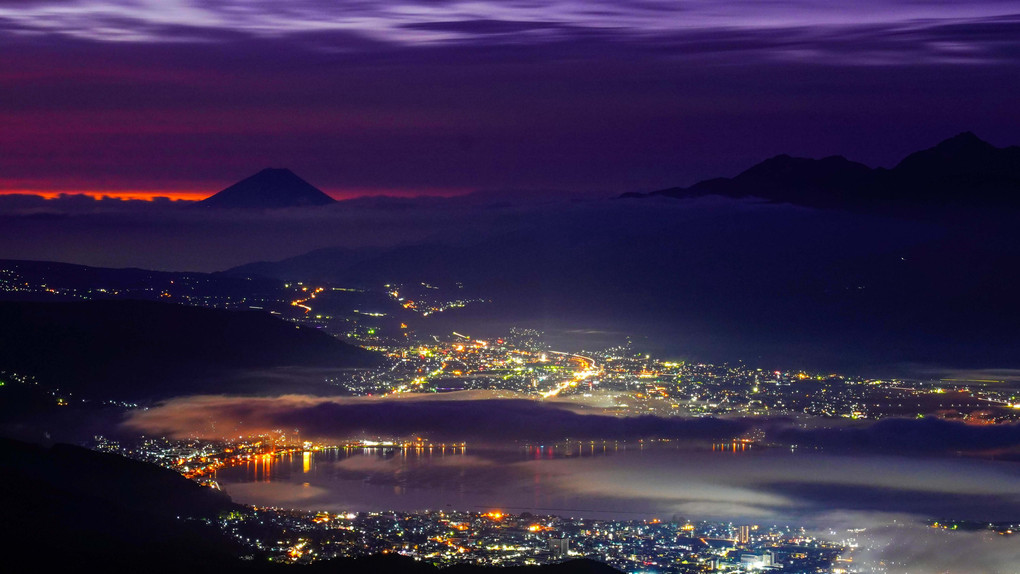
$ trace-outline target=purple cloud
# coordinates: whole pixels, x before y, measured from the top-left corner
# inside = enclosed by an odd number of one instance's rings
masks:
[[[818,0],[803,2],[728,2],[691,1],[679,6],[674,2],[581,2],[562,0],[537,5],[526,1],[443,2],[412,1],[397,5],[372,0],[337,5],[316,0],[281,3],[264,1],[239,3],[229,0],[148,3],[84,0],[77,2],[18,1],[0,3],[0,26],[10,33],[50,34],[102,42],[206,42],[218,35],[230,37],[315,39],[328,49],[333,34],[399,46],[441,45],[452,42],[486,45],[495,36],[517,35],[516,42],[587,41],[594,39],[604,42],[679,48],[681,53],[739,48],[782,59],[831,63],[842,47],[865,55],[848,63],[877,62],[907,58],[920,54],[933,61],[966,63],[976,57],[1004,44],[1016,45],[1015,35],[1007,35],[1017,21],[1016,7],[1004,2],[987,1],[953,5],[937,2],[871,1],[851,9]]]

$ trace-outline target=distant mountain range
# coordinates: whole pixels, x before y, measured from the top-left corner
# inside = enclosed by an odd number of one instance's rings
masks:
[[[841,156],[813,159],[780,155],[766,160],[731,178],[720,177],[702,181],[688,187],[675,187],[646,193],[626,192],[621,198],[665,197],[686,198],[713,195],[736,198],[756,197],[770,201],[811,207],[866,211],[907,212],[921,208],[986,207],[1020,207],[1020,146],[998,148],[965,131],[930,148],[910,154],[893,168],[872,168]],[[337,201],[287,169],[265,169],[196,204],[205,207],[250,209],[271,209],[330,205]]]
[[[272,209],[294,207],[322,206],[332,204],[335,200],[288,169],[276,169],[266,168],[198,203],[199,206],[221,208],[264,209]]]
[[[764,161],[731,178],[718,178],[701,181],[689,187],[674,187],[645,194],[625,193],[623,198],[663,197],[684,198],[712,195],[736,198],[755,197],[776,202],[820,208],[849,209],[859,211],[879,210],[905,213],[919,208],[990,207],[1020,207],[1020,146],[998,148],[965,131],[931,148],[913,153],[891,169],[869,167],[840,156],[812,159],[780,155]]]
[[[224,373],[291,366],[329,368],[373,366],[380,361],[376,354],[342,342],[322,332],[289,323],[259,311],[231,311],[143,301],[107,300],[65,303],[23,302],[0,302],[0,369],[36,376],[40,383],[76,393],[84,398],[137,400],[198,392],[252,391],[248,389],[229,388],[213,381]]]

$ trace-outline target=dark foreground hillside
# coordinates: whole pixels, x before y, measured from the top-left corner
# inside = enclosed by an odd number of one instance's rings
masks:
[[[96,570],[106,572],[208,572],[212,573],[255,572],[382,574],[392,573],[435,574],[441,570],[404,556],[389,555],[327,561],[305,566],[279,566],[260,560],[240,560],[241,550],[209,522],[236,508],[226,495],[195,483],[163,468],[62,443],[48,448],[0,437],[0,506],[4,511],[4,545],[31,567],[7,571],[27,572]],[[618,571],[597,562],[579,560],[543,567],[498,569],[504,574],[611,574]],[[451,574],[493,573],[493,568],[459,566],[442,570]]]
[[[223,392],[228,389],[207,386],[211,376],[230,371],[292,366],[334,368],[373,366],[378,359],[374,353],[349,345],[321,332],[291,324],[261,312],[221,310],[148,302],[119,300],[64,303],[0,302],[0,369],[35,376],[41,383],[95,398],[141,399],[195,392]]]
[[[230,545],[212,528],[178,520],[177,516],[213,517],[234,507],[226,495],[192,482],[171,471],[118,456],[61,444],[48,448],[0,438],[0,504],[4,508],[5,534],[4,546],[31,560],[37,572],[67,566],[104,568],[133,562],[150,563],[156,567],[183,566],[185,558],[202,562],[226,562],[234,556]]]

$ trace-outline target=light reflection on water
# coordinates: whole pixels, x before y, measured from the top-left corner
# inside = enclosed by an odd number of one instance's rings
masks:
[[[1020,512],[1020,464],[963,457],[844,454],[752,447],[740,442],[697,446],[672,443],[570,443],[494,449],[343,448],[254,460],[246,465],[220,470],[216,478],[235,502],[297,509],[338,511],[495,510],[603,518],[670,518],[676,515],[704,519],[770,521],[824,524],[830,512],[897,514],[988,521],[1013,520]]]
[[[438,447],[416,448],[386,447],[336,447],[313,451],[254,457],[246,463],[218,470],[215,477],[218,481],[229,483],[287,481],[303,477],[310,477],[332,479],[343,473],[337,471],[336,464],[346,460],[353,461],[357,460],[400,461],[400,467],[410,468],[428,465],[433,456],[443,459],[448,456],[465,457],[467,449],[462,447]]]
[[[394,470],[407,471],[435,466],[458,466],[469,461],[485,461],[502,464],[517,462],[617,455],[639,455],[647,449],[659,453],[669,450],[680,450],[680,446],[651,445],[602,441],[598,442],[580,442],[568,445],[527,445],[517,448],[472,450],[469,455],[467,447],[338,447],[267,457],[256,457],[243,464],[218,470],[216,480],[229,483],[287,481],[300,477],[335,479],[349,478],[350,473],[336,469],[343,461],[372,460],[382,463],[377,465],[347,464],[363,471],[378,466],[377,470]],[[755,448],[753,444],[738,441],[710,444],[711,451],[722,455],[751,453]]]
[[[586,460],[627,467],[646,456],[684,456],[677,445],[606,442],[599,441],[556,445],[529,445],[499,449],[480,449],[456,447],[408,448],[391,447],[357,448],[335,448],[254,459],[242,465],[218,470],[216,478],[237,502],[298,508],[330,510],[412,510],[455,508],[461,510],[500,509],[546,513],[576,512],[595,517],[648,516],[661,514],[661,505],[651,501],[625,500],[570,491],[563,464]],[[738,456],[751,451],[748,445],[725,443],[699,449],[700,456]]]

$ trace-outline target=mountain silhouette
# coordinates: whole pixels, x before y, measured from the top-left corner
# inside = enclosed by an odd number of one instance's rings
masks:
[[[887,188],[899,188],[904,193],[912,193],[915,201],[932,200],[960,203],[980,202],[988,204],[1005,203],[1016,206],[1020,201],[1020,147],[997,148],[979,138],[971,132],[964,132],[929,149],[913,153],[888,172],[883,182]]]
[[[376,366],[382,359],[375,353],[345,343],[315,329],[293,325],[261,311],[236,311],[132,300],[101,300],[72,302],[0,302],[0,369],[36,376],[41,382],[87,397],[130,399],[136,400],[198,392],[239,392],[249,385],[250,376],[239,381],[217,378],[226,373],[283,367],[344,368]]]
[[[858,211],[903,212],[920,208],[933,209],[968,207],[987,208],[1020,207],[1020,147],[997,148],[968,131],[939,143],[934,147],[911,154],[891,169],[869,167],[839,156],[820,159],[799,158],[783,155],[768,159],[731,178],[716,178],[699,182],[689,187],[674,187],[645,194],[629,193],[621,195],[626,198],[657,197],[685,198],[712,195],[736,198],[755,197],[770,201],[818,208],[847,209]]]
[[[295,207],[322,206],[332,204],[336,201],[288,169],[276,169],[268,168],[236,183],[197,204],[204,206],[223,208],[270,209]]]

